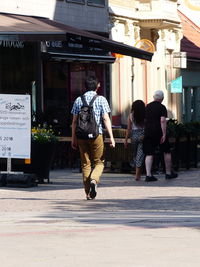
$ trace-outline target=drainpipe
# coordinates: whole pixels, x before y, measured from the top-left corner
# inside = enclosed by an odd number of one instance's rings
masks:
[[[134,100],[134,58],[132,57],[131,72],[131,91],[132,97],[131,95],[132,99],[132,103]]]
[[[146,61],[142,60],[143,68],[143,82],[144,90],[143,88],[144,92],[144,99],[146,105],[148,102],[148,94],[147,90],[148,92],[147,81],[147,65]]]
[[[173,56],[172,54],[174,50],[173,48],[167,48],[167,49],[169,56],[169,64],[168,69],[169,75],[167,75],[168,77],[167,81],[168,85],[167,90],[168,88],[169,90],[169,85],[173,79]],[[172,108],[173,104],[172,106],[173,100],[172,93],[168,90],[168,106],[170,106],[172,112]]]
[[[112,112],[113,108],[112,109],[113,104],[112,101],[113,101],[112,97],[113,91],[112,82],[113,72],[113,68],[111,64],[109,66],[109,82],[110,86],[109,95],[109,99],[111,111],[110,115],[111,123],[112,125],[112,116],[113,116]]]
[[[148,93],[147,78],[147,63],[145,60],[144,65],[145,79],[144,83],[145,81],[145,89],[146,101],[146,105],[148,102]]]
[[[122,110],[121,95],[121,68],[120,70],[121,66],[120,63],[120,59],[118,59],[119,73],[119,103],[118,101],[119,105],[119,109],[120,119],[120,125],[121,123],[121,118]]]
[[[116,117],[117,123],[121,124],[121,116],[122,112],[121,97],[121,72],[120,68],[121,68],[120,62],[120,58],[116,58],[117,70],[116,75],[118,71],[118,89],[117,87],[118,92],[118,96],[116,96],[117,98],[118,107]],[[117,86],[117,83],[116,84]]]
[[[172,54],[173,50],[171,50],[169,51],[170,61],[170,83],[172,81],[173,77],[173,73],[172,58]],[[172,105],[173,99],[172,98],[172,94],[170,93],[171,110],[172,112]]]

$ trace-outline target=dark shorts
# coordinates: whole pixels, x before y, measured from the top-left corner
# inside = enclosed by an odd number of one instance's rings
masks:
[[[166,153],[170,153],[171,152],[170,147],[169,141],[167,137],[165,141],[163,144],[160,144],[160,141],[161,137],[159,137],[153,136],[155,137],[145,136],[143,142],[143,151],[145,155],[154,155],[154,154],[158,146],[160,150],[160,152]]]

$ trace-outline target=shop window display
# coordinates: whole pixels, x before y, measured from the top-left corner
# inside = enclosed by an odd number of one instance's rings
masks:
[[[71,64],[70,73],[70,82],[71,94],[71,98],[72,102],[80,95],[83,93],[84,93],[84,83],[86,76],[91,76],[89,75],[96,76],[97,76],[100,81],[101,85],[100,90],[99,88],[98,94],[103,95],[104,95],[104,68],[102,65],[93,63],[88,64],[82,63],[73,63]]]
[[[65,125],[70,125],[70,119],[68,114],[69,112],[70,99],[69,88],[68,66],[64,61],[63,63],[57,62],[46,62],[44,65],[44,119],[48,124],[53,126],[57,134],[65,135],[69,134]]]
[[[31,94],[32,88],[32,81],[37,80],[36,65],[37,56],[36,55],[36,47],[34,43],[27,43],[21,42],[21,45],[13,45],[14,42],[2,41],[0,45],[0,56],[1,60],[0,69],[0,93],[19,94]]]

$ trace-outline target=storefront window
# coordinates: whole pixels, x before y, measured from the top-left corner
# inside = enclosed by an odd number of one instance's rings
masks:
[[[54,128],[57,133],[61,133],[61,135],[65,135],[69,134],[70,128],[70,104],[71,98],[70,100],[69,83],[69,75],[68,64],[65,62],[54,62],[49,61],[44,63],[44,120],[50,125]]]
[[[32,90],[32,81],[36,81],[36,62],[37,58],[36,53],[36,46],[32,43],[17,42],[1,41],[0,46],[0,56],[1,60],[0,69],[0,93],[19,94],[31,94]]]
[[[38,103],[36,96],[36,92],[38,88],[38,84],[37,62],[38,58],[37,51],[38,47],[36,43],[25,42],[17,41],[0,41],[0,56],[1,60],[0,69],[0,94],[30,94],[32,102],[32,121],[36,121],[36,115],[37,111]],[[34,93],[34,96],[31,94]]]
[[[71,93],[71,97],[72,103],[79,95],[84,93],[85,89],[84,83],[86,76],[96,76],[100,81],[101,86],[99,89],[98,94],[104,95],[104,66],[99,64],[95,64],[89,63],[91,64],[79,63],[73,63],[71,64],[70,73],[71,77],[70,81]]]

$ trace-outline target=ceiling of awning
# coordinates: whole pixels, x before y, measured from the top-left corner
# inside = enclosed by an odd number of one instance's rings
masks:
[[[73,27],[45,18],[19,15],[3,13],[0,13],[0,41],[46,41],[55,40],[63,41],[67,40],[67,34],[72,34],[85,37],[91,39],[96,40],[98,44],[93,44],[99,46],[107,51],[112,52],[118,53],[129,56],[150,61],[151,61],[153,54],[149,52],[109,39],[96,34]]]
[[[51,53],[44,53],[43,56],[44,60],[46,58],[55,60],[60,61],[60,60],[69,61],[78,61],[82,62],[91,61],[102,63],[114,63],[115,59],[113,56],[102,56],[94,55],[82,54],[78,54],[60,53],[53,53],[49,52]]]

